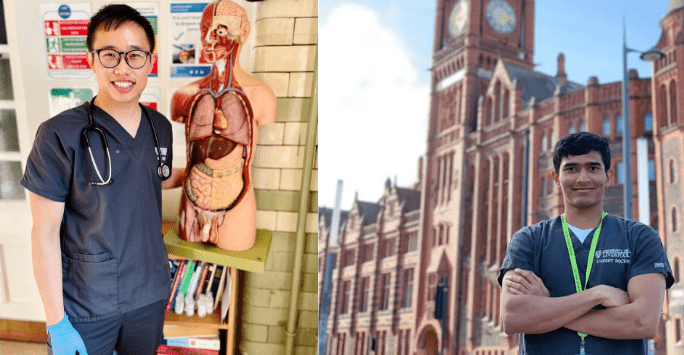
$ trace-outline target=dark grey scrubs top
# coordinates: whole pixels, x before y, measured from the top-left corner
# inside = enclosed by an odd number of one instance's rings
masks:
[[[72,322],[94,321],[121,314],[168,298],[170,293],[170,277],[166,251],[161,234],[161,178],[157,175],[158,159],[155,143],[148,120],[143,113],[135,139],[107,113],[98,107],[93,107],[94,120],[105,133],[110,152],[113,184],[93,187],[89,182],[100,182],[82,136],[82,132],[88,122],[86,104],[66,111],[40,124],[21,184],[30,191],[51,200],[66,203],[60,233],[62,256],[64,307]],[[155,110],[145,107],[156,129],[163,160],[171,168],[172,156],[172,131],[170,122]],[[90,130],[89,138],[97,166],[104,180],[109,174],[104,149],[98,134]]]
[[[628,282],[634,276],[652,273],[663,273],[666,279],[666,288],[670,288],[674,281],[668,258],[657,232],[648,225],[608,214],[604,218],[594,257],[594,261],[587,288],[603,284],[627,291]],[[499,272],[498,281],[500,285],[507,270],[518,268],[532,271],[541,278],[551,297],[567,296],[576,292],[570,260],[559,216],[553,219],[524,227],[513,236],[507,247],[507,252]],[[578,354],[580,345],[580,338],[577,333],[566,328],[560,328],[551,332],[540,334],[521,334],[521,353],[530,355],[547,354]],[[586,354],[622,354],[626,355],[647,354],[647,341],[642,339],[620,340],[601,338],[588,335],[586,339]],[[588,258],[594,231],[590,232],[583,243],[570,231],[571,238],[581,281],[584,286]],[[599,305],[597,309],[604,308]]]

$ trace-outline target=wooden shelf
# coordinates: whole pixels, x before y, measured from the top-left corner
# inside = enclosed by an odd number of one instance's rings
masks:
[[[211,243],[201,242],[190,242],[182,240],[178,235],[178,228],[175,223],[171,225],[165,224],[163,230],[167,230],[164,235],[164,240],[168,253],[187,259],[200,260],[227,266],[238,269],[263,274],[265,270],[265,264],[271,242],[271,232],[264,230],[257,230],[256,235],[256,240],[254,245],[250,250],[240,252],[224,250]]]
[[[214,313],[206,315],[203,319],[196,315],[189,317],[184,314],[179,315],[173,312],[166,312],[165,319],[165,324],[174,325],[179,325],[205,328],[210,329],[228,329],[228,324],[221,324],[220,315],[220,307],[218,307]]]
[[[226,322],[222,324],[220,316],[221,308],[220,303],[213,313],[201,318],[196,315],[189,317],[184,314],[179,315],[172,312],[165,312],[165,325],[178,326],[185,329],[185,333],[201,332],[219,333],[223,329],[226,335],[226,354],[233,354],[235,339],[235,327],[238,302],[238,286],[240,282],[240,273],[235,264],[243,265],[245,261],[236,263],[235,259],[243,259],[247,256],[240,257],[233,254],[261,255],[264,251],[267,255],[270,246],[271,236],[270,232],[265,235],[264,231],[257,235],[257,242],[261,241],[260,248],[255,252],[251,252],[254,248],[245,252],[229,252],[207,243],[183,242],[177,235],[177,226],[173,223],[164,223],[162,229],[169,258],[178,259],[202,260],[230,267],[231,287],[231,292]],[[265,265],[265,254],[262,261]],[[263,265],[261,265],[262,272],[263,274]],[[178,331],[182,333],[183,329]]]

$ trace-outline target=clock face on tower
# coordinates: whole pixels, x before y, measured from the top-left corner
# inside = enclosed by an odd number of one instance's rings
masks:
[[[490,0],[485,8],[487,21],[492,28],[498,32],[504,34],[510,33],[516,27],[516,16],[512,7],[504,0]]]
[[[466,1],[458,1],[454,6],[451,12],[449,19],[449,32],[453,38],[454,37],[458,36],[462,31],[465,25],[468,14],[468,9]]]

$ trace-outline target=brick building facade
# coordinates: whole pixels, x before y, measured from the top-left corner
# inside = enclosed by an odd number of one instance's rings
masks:
[[[443,345],[446,354],[499,355],[517,353],[517,337],[504,334],[500,322],[500,288],[496,280],[509,238],[520,228],[562,214],[563,200],[551,177],[553,145],[558,138],[577,131],[589,131],[609,138],[615,179],[605,193],[604,211],[622,216],[624,188],[622,82],[602,83],[592,76],[583,85],[569,80],[565,72],[565,56],[558,55],[557,72],[551,75],[534,71],[534,0],[437,0],[430,108],[424,170],[421,159],[418,185],[412,190],[399,188],[388,181],[382,198],[376,204],[355,200],[341,228],[337,245],[328,245],[325,241],[330,232],[330,209],[319,215],[319,258],[332,253],[339,259],[332,274],[331,311],[327,325],[327,354],[437,354]],[[653,65],[652,78],[640,78],[635,69],[629,72],[630,133],[634,219],[645,220],[659,231],[675,274],[676,284],[667,292],[659,336],[655,339],[656,354],[684,353],[684,289],[679,282],[679,270],[684,251],[681,216],[683,205],[684,116],[679,105],[684,97],[684,0],[672,0],[660,24],[663,32],[657,46],[666,56]],[[434,317],[436,284],[445,277],[449,286],[445,328]],[[645,183],[647,194],[638,195],[639,178]],[[637,139],[647,143],[638,160]],[[641,203],[649,215],[639,217]],[[413,238],[417,238],[415,249],[407,248]],[[410,198],[421,202],[415,208]]]
[[[342,354],[358,354],[373,346],[379,354],[408,354],[414,327],[413,316],[416,275],[419,259],[420,190],[395,187],[388,179],[381,200],[377,203],[355,200],[350,211],[344,215],[343,227],[336,245],[326,246],[325,241],[329,238],[332,210],[320,208],[319,236],[323,235],[319,241],[319,260],[323,260],[329,253],[337,255],[336,267],[332,272],[332,294],[327,341],[327,353]],[[322,287],[324,260],[319,265],[319,295],[323,294]]]

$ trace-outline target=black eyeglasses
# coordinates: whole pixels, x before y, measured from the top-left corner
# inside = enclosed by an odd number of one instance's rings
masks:
[[[150,52],[141,50],[133,50],[126,52],[119,52],[112,49],[97,49],[90,52],[97,54],[100,62],[105,68],[113,68],[119,65],[122,55],[123,55],[127,64],[134,69],[140,69],[145,65]]]

